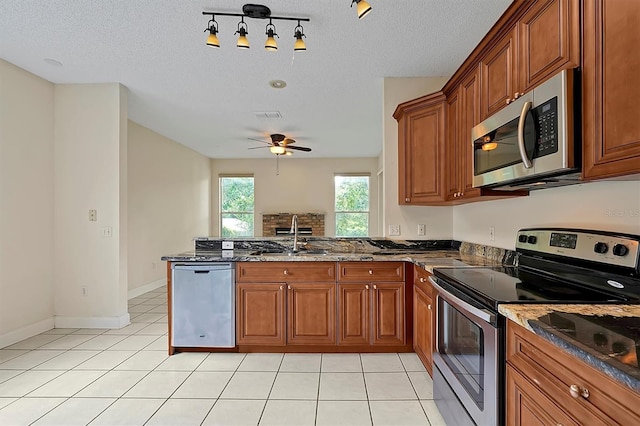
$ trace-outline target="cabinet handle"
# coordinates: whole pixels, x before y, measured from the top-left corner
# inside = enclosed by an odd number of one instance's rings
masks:
[[[514,100],[519,98],[523,93],[517,92],[514,95]]]
[[[424,277],[420,277],[419,280],[422,284],[423,283],[427,281],[426,280]]]
[[[376,290],[377,288],[377,286],[375,285],[373,285],[373,289]]]
[[[507,99],[506,102],[507,105],[511,103],[513,101],[511,99]]]
[[[578,399],[581,395],[584,399],[588,399],[590,395],[590,393],[588,389],[584,388],[581,389],[578,385],[572,384],[569,390],[572,397]]]
[[[284,275],[288,275],[288,271],[286,268],[283,272]]]
[[[291,286],[289,285],[287,286],[289,290],[291,290]]]
[[[432,305],[430,304],[428,304],[427,308],[429,309],[427,310],[432,310]]]
[[[405,198],[405,202],[410,202],[410,198]]]
[[[368,290],[369,289],[369,285],[365,285],[365,289]]]
[[[368,271],[369,275],[373,275],[373,270],[369,269],[371,270]]]
[[[464,192],[460,192],[460,197],[463,197],[464,196]]]
[[[283,290],[284,288],[284,287],[282,284],[279,288],[281,289],[279,290]]]

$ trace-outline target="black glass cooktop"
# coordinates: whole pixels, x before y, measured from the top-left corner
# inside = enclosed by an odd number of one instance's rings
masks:
[[[454,293],[459,297],[462,293],[490,308],[497,311],[498,305],[504,303],[626,303],[640,300],[636,297],[621,293],[617,288],[613,291],[609,291],[610,284],[596,287],[589,283],[585,284],[584,277],[571,277],[547,276],[516,267],[501,267],[487,268],[461,267],[459,268],[435,268],[434,273],[440,285],[446,285],[449,292],[453,286]],[[637,280],[617,276],[615,281],[610,277],[609,281],[622,282],[623,287],[638,286]],[[593,279],[593,271],[589,278]]]

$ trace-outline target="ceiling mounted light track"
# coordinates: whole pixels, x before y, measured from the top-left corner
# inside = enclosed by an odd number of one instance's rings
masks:
[[[202,14],[212,16],[205,31],[210,33],[207,39],[207,45],[212,47],[219,48],[220,44],[217,36],[218,32],[218,24],[215,20],[215,16],[229,16],[242,17],[235,34],[239,35],[237,44],[237,48],[250,49],[249,41],[247,37],[248,31],[248,27],[244,20],[245,17],[255,19],[269,19],[269,23],[266,27],[265,32],[267,39],[265,43],[265,49],[269,51],[276,51],[278,48],[275,37],[278,37],[273,20],[297,21],[298,25],[294,28],[294,36],[296,40],[294,46],[295,51],[306,50],[306,46],[302,38],[306,36],[299,22],[310,22],[309,18],[271,16],[271,11],[267,6],[255,4],[245,4],[242,9],[242,13],[212,12],[203,11]]]
[[[372,9],[368,2],[364,0],[352,0],[351,6],[351,8],[355,2],[356,6],[356,10],[358,18],[361,19],[368,15],[370,13]]]

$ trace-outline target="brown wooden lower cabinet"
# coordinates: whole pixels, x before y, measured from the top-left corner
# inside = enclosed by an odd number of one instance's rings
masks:
[[[236,294],[237,344],[268,345],[280,346],[285,344],[285,283],[237,283]]]
[[[338,283],[339,329],[338,345],[404,345],[405,338],[404,283]]]
[[[336,345],[336,318],[335,314],[336,296],[336,283],[293,283],[287,284],[287,344],[294,345],[323,344]]]
[[[508,320],[507,329],[507,383],[506,400],[508,425],[562,424],[599,425],[640,425],[640,394],[614,380],[582,361],[515,323]]]
[[[414,286],[414,338],[413,342],[415,351],[430,375],[432,375],[432,335],[433,319],[432,298],[423,291],[420,287]]]

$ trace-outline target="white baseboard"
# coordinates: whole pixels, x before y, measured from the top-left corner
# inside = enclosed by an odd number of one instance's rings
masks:
[[[34,336],[54,328],[54,318],[52,317],[38,322],[1,335],[0,336],[0,349]]]
[[[128,298],[129,300],[139,296],[143,294],[156,289],[167,285],[167,279],[163,278],[135,288],[128,291]]]
[[[118,329],[130,324],[130,317],[129,312],[121,316],[105,317],[73,317],[55,316],[55,328],[87,328],[110,329]]]

